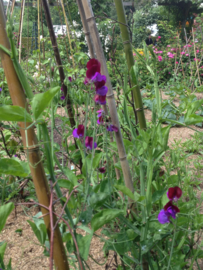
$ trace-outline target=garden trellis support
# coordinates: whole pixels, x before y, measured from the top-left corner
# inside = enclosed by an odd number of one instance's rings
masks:
[[[127,187],[133,192],[134,192],[133,181],[132,183],[132,178],[128,162],[124,145],[120,127],[118,117],[115,100],[113,91],[107,67],[105,58],[100,39],[95,20],[91,5],[89,1],[87,0],[77,0],[83,3],[84,8],[85,12],[86,19],[89,27],[89,30],[91,34],[93,44],[98,59],[101,64],[101,68],[102,72],[106,77],[106,84],[108,88],[107,100],[110,113],[110,115],[113,125],[114,125],[118,128],[118,132],[115,132],[115,136],[118,150],[119,157],[122,169],[124,179],[126,187]],[[129,202],[132,203],[131,199],[129,199]]]
[[[91,58],[95,58],[96,57],[94,48],[89,29],[89,27],[86,20],[84,8],[82,2],[78,0],[76,0],[78,6],[81,19],[83,26],[83,28],[85,35],[87,43]],[[116,177],[118,181],[120,178],[120,170],[115,166]],[[115,154],[114,153],[113,158],[114,166],[117,163],[117,159]],[[108,111],[106,105],[104,105],[102,106],[105,113],[106,115]],[[110,133],[110,139],[112,143],[113,141],[113,135],[114,134]]]
[[[124,48],[129,72],[131,72],[131,70],[134,65],[134,61],[129,31],[128,32],[127,22],[124,10],[123,1],[121,0],[114,0],[116,8],[118,20],[122,37]],[[136,84],[131,79],[132,87],[134,86],[133,91],[133,97],[138,118],[140,127],[142,129],[146,129],[146,122],[142,100],[141,94],[139,86],[137,81]]]
[[[30,123],[19,122],[19,126],[25,151],[29,161],[31,173],[35,187],[37,196],[40,203],[48,207],[50,203],[50,193],[42,162],[38,144],[35,132],[33,127],[29,128],[26,132],[25,130],[29,125]],[[0,50],[0,55],[5,74],[7,81],[10,94],[13,104],[20,107],[27,108],[27,103],[25,95],[13,65],[13,62],[8,54]],[[54,260],[57,270],[69,270],[69,266],[67,260],[66,255],[61,236],[59,229],[58,226],[55,231],[54,238]],[[10,46],[8,38],[6,32],[6,21],[3,8],[2,2],[0,0],[0,44],[9,50]],[[46,209],[42,208],[43,217],[47,230],[49,237],[50,235],[50,218]],[[57,222],[55,218],[54,223]]]
[[[48,29],[49,29],[50,37],[52,44],[56,61],[58,67],[61,83],[63,90],[65,98],[66,96],[67,104],[67,109],[70,122],[72,128],[75,127],[75,122],[74,115],[73,113],[71,100],[69,95],[68,92],[67,86],[64,84],[65,76],[59,51],[56,38],[55,35],[52,22],[49,8],[47,0],[42,0],[44,11],[47,23]]]

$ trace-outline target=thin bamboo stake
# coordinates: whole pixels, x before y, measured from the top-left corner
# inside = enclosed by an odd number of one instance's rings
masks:
[[[89,27],[86,20],[84,8],[81,2],[81,1],[76,0],[78,5],[80,15],[83,26],[83,28],[86,38],[87,43],[91,58],[95,58],[95,52],[92,41],[89,29]],[[115,167],[115,171],[117,180],[121,179],[120,178],[120,171],[119,169]],[[106,105],[102,105],[103,109],[104,110],[106,115],[108,114],[107,106]],[[113,158],[114,166],[117,162],[117,159],[115,154],[114,153]],[[114,134],[110,133],[110,141],[113,142],[113,135]]]
[[[90,2],[87,0],[77,0],[84,4],[83,5],[89,28],[94,46],[97,57],[101,64],[101,68],[102,72],[106,77],[106,84],[108,88],[107,100],[109,108],[110,114],[111,119],[113,124],[114,125],[118,128],[118,132],[115,132],[116,143],[117,143],[119,157],[121,165],[125,183],[126,187],[128,187],[133,193],[134,191],[133,183],[132,179],[128,162],[121,132],[118,117],[114,95],[107,67],[103,50],[96,25],[93,12],[91,6]],[[130,204],[132,201],[130,198],[129,200]]]
[[[25,0],[21,0],[21,9],[20,18],[19,29],[17,39],[17,44],[16,46],[18,49],[19,45],[20,33],[21,25],[22,15],[23,5],[23,1]]]
[[[12,2],[11,11],[10,9],[11,16],[12,16],[15,4],[15,0],[13,0]]]
[[[29,0],[28,0],[27,11],[27,54],[26,65],[26,69],[28,73],[28,65],[29,51]]]
[[[24,14],[25,4],[25,0],[21,0],[23,1],[22,11],[22,15],[20,29],[20,35],[19,44],[20,42],[19,47],[19,64],[21,62],[21,58],[22,46],[22,32],[23,24]]]
[[[73,66],[75,69],[75,64],[73,54],[73,50],[72,48],[70,36],[68,22],[67,17],[65,12],[64,3],[63,5],[63,0],[61,0],[61,4],[62,8],[65,21],[67,30],[67,33],[69,41],[70,48],[72,60]]]
[[[88,24],[86,20],[84,8],[82,2],[78,0],[76,0],[78,6],[81,19],[83,26],[84,33],[86,38],[87,43],[91,58],[96,58],[95,53],[91,37],[91,34],[90,33]]]
[[[30,167],[31,173],[35,187],[37,197],[40,203],[49,207],[50,199],[50,193],[48,183],[46,177],[41,159],[41,155],[36,136],[34,129],[34,127],[30,128],[26,131],[25,130],[29,125],[30,123],[21,122],[18,123],[20,130],[24,147]],[[0,55],[4,70],[7,81],[10,94],[13,104],[27,109],[27,103],[25,95],[22,87],[15,71],[12,60],[7,54],[0,50]],[[56,269],[65,270],[69,270],[69,266],[67,261],[66,254],[60,232],[59,227],[57,227],[55,231],[54,240],[54,258]],[[0,44],[10,50],[10,46],[6,31],[6,22],[2,3],[0,0]],[[45,215],[49,213],[49,211],[43,208],[41,210],[44,216],[44,220],[47,230],[49,237],[51,232],[50,229],[50,219],[49,215]],[[56,219],[54,219],[54,223],[56,223]]]
[[[7,18],[8,11],[10,4],[10,0],[8,0],[8,2],[6,10],[6,16]]]
[[[40,39],[40,0],[37,0],[37,4],[38,18],[38,43],[39,57],[39,77],[41,74],[41,54]]]
[[[70,122],[72,129],[75,125],[74,113],[73,113],[71,100],[69,95],[68,92],[67,87],[64,83],[65,77],[64,71],[62,66],[62,62],[60,56],[59,50],[58,47],[57,42],[54,31],[52,21],[48,4],[47,0],[42,0],[44,10],[47,23],[50,35],[51,43],[52,41],[52,46],[54,51],[55,57],[59,72],[61,82],[64,94],[65,98],[66,96],[67,104],[67,109]]]
[[[43,40],[42,44],[43,56],[44,61],[45,59],[45,49],[44,38],[43,23],[42,8],[42,1],[40,0],[40,8],[41,22],[42,36]]]
[[[57,1],[58,5],[58,7],[57,5],[59,14],[60,21],[62,28],[63,35],[66,48],[67,58],[68,64],[70,60],[69,57],[68,48],[66,40],[65,36],[66,38],[64,31],[63,25],[61,17],[61,13],[59,0]]]
[[[196,47],[195,44],[194,31],[192,26],[192,33],[193,39],[194,49],[195,59],[196,65],[198,76],[200,87],[201,85],[201,81],[199,73],[199,69],[197,61]]]
[[[127,62],[129,73],[134,64],[134,60],[131,43],[130,39],[130,35],[127,26],[127,22],[124,10],[123,1],[121,0],[114,0],[116,8],[118,20],[122,37]],[[138,84],[134,85],[132,81],[132,86],[134,86],[133,93],[133,97],[138,118],[140,127],[142,129],[146,129],[146,121],[144,113],[143,105],[142,100],[140,89]]]

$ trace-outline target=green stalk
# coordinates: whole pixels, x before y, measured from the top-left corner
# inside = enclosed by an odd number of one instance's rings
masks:
[[[177,220],[176,218],[175,224],[174,233],[172,241],[171,249],[169,261],[168,263],[167,270],[171,269],[170,268],[171,261],[173,252],[174,244],[175,240],[176,228],[177,224]]]
[[[41,126],[43,138],[44,143],[45,153],[47,160],[47,165],[51,179],[53,182],[55,190],[57,194],[58,198],[60,198],[60,201],[62,205],[64,205],[64,201],[61,199],[63,196],[62,191],[61,193],[60,187],[59,187],[56,179],[55,176],[53,164],[53,160],[51,152],[51,149],[50,140],[47,128],[46,123],[42,123]],[[74,225],[72,217],[69,211],[67,205],[65,208],[65,212],[69,219],[71,224],[72,228],[74,228]]]
[[[118,20],[121,23],[119,24],[123,42],[124,46],[124,50],[126,57],[129,73],[134,65],[134,61],[132,49],[129,32],[127,26],[127,22],[124,9],[123,2],[122,0],[114,0],[116,8]],[[135,106],[137,110],[137,115],[139,122],[140,128],[142,129],[146,129],[146,121],[144,113],[142,99],[140,89],[138,83],[139,82],[136,82],[131,79],[132,87],[134,86],[133,91],[133,97]]]

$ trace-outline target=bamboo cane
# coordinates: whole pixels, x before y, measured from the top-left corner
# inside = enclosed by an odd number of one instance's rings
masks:
[[[194,31],[192,26],[192,34],[193,38],[194,50],[195,57],[196,67],[197,68],[199,83],[201,87],[201,81],[199,73],[199,69],[197,61],[196,47],[195,44]]]
[[[25,4],[25,0],[21,0],[23,1],[22,12],[21,22],[20,29],[20,35],[19,44],[20,42],[19,47],[19,64],[21,62],[21,58],[22,46],[22,32],[23,22],[24,16]]]
[[[82,1],[76,0],[78,6],[81,19],[83,25],[83,29],[85,34],[87,43],[91,58],[95,58],[95,52],[92,41],[89,29],[89,27],[86,20],[84,8],[81,2]],[[117,180],[121,179],[120,178],[120,173],[119,169],[115,167],[115,171]],[[106,115],[108,114],[107,110],[107,106],[106,105],[102,105],[103,109],[104,110]],[[115,154],[114,153],[113,158],[114,166],[117,162],[117,159]],[[113,135],[111,132],[110,137],[111,142],[113,142]]]
[[[10,12],[11,16],[12,16],[15,4],[15,0],[13,0],[12,3],[11,9]]]
[[[29,123],[20,122],[18,123],[20,130],[25,151],[27,155],[29,162],[31,173],[35,187],[37,196],[40,203],[45,206],[49,207],[50,199],[50,193],[42,162],[39,148],[35,132],[34,127],[30,128],[25,132],[25,128],[29,126]],[[21,107],[26,108],[26,98],[23,90],[16,73],[11,58],[6,54],[0,50],[0,55],[4,70],[7,81],[10,94],[13,104]],[[56,269],[61,270],[69,270],[69,266],[67,260],[66,255],[61,236],[58,226],[55,231],[54,238],[54,258]],[[6,31],[6,22],[4,14],[2,2],[0,2],[0,44],[10,50],[10,46]],[[41,210],[43,214],[44,221],[46,226],[49,237],[51,232],[50,229],[50,217],[46,214],[50,212],[43,208]],[[57,222],[55,218],[54,223]]]
[[[67,108],[68,114],[70,121],[71,127],[74,127],[75,125],[75,121],[70,97],[68,93],[67,87],[64,83],[65,77],[64,71],[62,66],[62,62],[61,60],[59,51],[56,38],[55,35],[52,22],[49,8],[47,0],[42,0],[44,10],[47,23],[50,35],[50,40],[51,38],[52,45],[54,52],[55,57],[59,72],[61,82],[64,94],[65,98],[66,96],[67,104]]]
[[[41,74],[41,55],[40,40],[40,0],[37,0],[37,4],[38,18],[38,43],[39,57],[39,77]]]
[[[71,43],[70,35],[69,31],[69,27],[67,17],[65,12],[64,3],[63,5],[63,0],[61,0],[61,4],[62,8],[65,21],[67,30],[67,34],[68,36],[70,48],[72,60],[73,66],[75,69],[75,64],[73,55],[73,51]]]
[[[21,9],[20,18],[19,29],[17,39],[17,43],[16,47],[18,48],[19,46],[20,32],[21,27],[22,13],[23,7],[22,9],[23,5],[23,1],[25,0],[21,0]]]
[[[134,65],[134,61],[132,49],[129,32],[127,26],[127,22],[124,10],[123,1],[121,0],[114,0],[116,8],[118,20],[122,37],[127,63],[129,72]],[[144,113],[142,99],[140,89],[138,84],[134,87],[133,92],[133,97],[138,118],[140,127],[142,129],[146,129],[146,121]],[[132,86],[134,86],[133,82],[132,81]]]
[[[132,179],[128,162],[121,132],[118,117],[114,95],[106,63],[104,54],[96,25],[93,12],[91,6],[90,2],[87,0],[77,0],[84,4],[83,5],[84,9],[92,39],[97,57],[101,64],[101,68],[102,72],[106,77],[106,84],[108,88],[107,100],[109,108],[111,118],[113,125],[114,125],[118,128],[118,132],[115,132],[116,143],[117,143],[119,157],[121,164],[123,174],[126,187],[128,187],[134,193],[134,189]],[[130,204],[132,201],[130,198],[129,200]]]
[[[43,23],[42,8],[42,1],[40,0],[40,8],[41,22],[42,36],[43,40],[42,44],[43,56],[44,61],[45,59],[45,49],[44,38]]]

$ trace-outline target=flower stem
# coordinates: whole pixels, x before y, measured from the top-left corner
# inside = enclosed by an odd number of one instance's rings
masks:
[[[167,270],[169,270],[172,257],[174,245],[175,240],[176,228],[177,223],[177,219],[176,219],[175,223],[174,227],[175,225],[174,230],[174,235],[173,236],[171,249],[170,256],[167,268]]]

